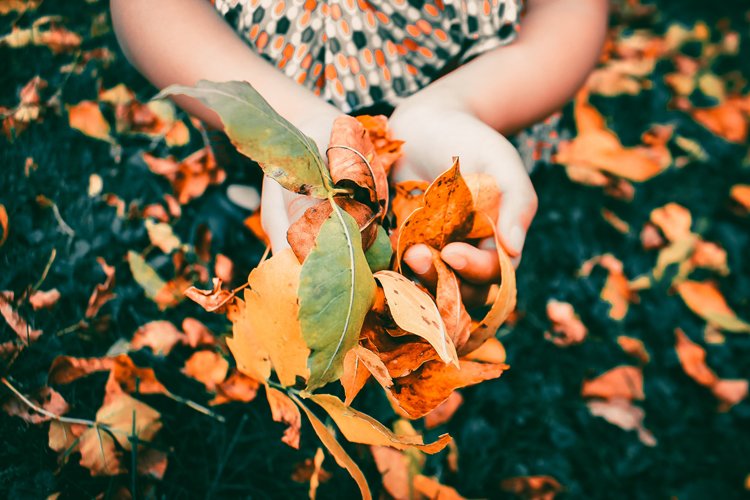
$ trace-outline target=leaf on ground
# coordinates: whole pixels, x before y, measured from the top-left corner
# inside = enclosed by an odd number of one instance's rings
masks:
[[[156,375],[153,368],[136,366],[132,359],[124,353],[113,358],[109,379],[106,388],[107,393],[114,392],[111,388],[111,384],[115,385],[117,389],[131,394],[135,393],[148,394],[160,394],[169,395],[170,393],[162,383],[157,380]]]
[[[682,206],[676,203],[668,203],[662,207],[652,210],[650,214],[650,222],[660,229],[669,242],[674,242],[680,240],[691,235],[692,216],[689,210]]]
[[[143,160],[151,171],[168,179],[171,183],[178,202],[183,205],[201,196],[210,185],[221,184],[226,178],[226,172],[217,163],[214,155],[210,148],[205,147],[178,161],[173,157],[159,158],[144,152],[142,156]]]
[[[550,299],[547,303],[546,308],[547,315],[552,324],[552,331],[545,332],[545,338],[560,347],[565,347],[582,343],[586,338],[588,331],[570,303]]]
[[[730,195],[731,199],[737,203],[743,208],[747,211],[750,211],[750,185],[744,184],[737,184],[732,187],[730,191]]]
[[[238,371],[232,371],[232,373],[222,382],[216,388],[216,396],[208,403],[211,405],[218,405],[236,401],[246,403],[255,399],[260,386],[260,382],[243,374]]]
[[[175,290],[173,285],[169,282],[164,281],[150,265],[145,260],[142,256],[133,250],[128,250],[128,261],[133,277],[145,292],[146,296],[155,302],[161,311],[175,306],[183,300],[184,296],[183,294],[184,290]]]
[[[534,500],[553,500],[557,495],[563,491],[563,487],[554,477],[548,476],[520,476],[505,479],[500,482],[500,489],[525,499]]]
[[[43,332],[37,329],[32,329],[28,323],[17,311],[11,302],[13,298],[12,292],[0,292],[0,313],[4,318],[10,328],[13,330],[24,345],[28,345],[36,341],[41,336]]]
[[[66,105],[70,127],[77,130],[90,137],[110,142],[112,139],[110,135],[110,125],[104,117],[97,102],[91,101],[82,101],[74,105]]]
[[[29,296],[29,302],[34,310],[47,309],[53,308],[59,300],[61,295],[58,289],[55,288],[45,291],[38,290]]]
[[[114,365],[114,359],[110,357],[105,357],[99,358],[95,357],[87,358],[80,358],[68,356],[57,356],[51,364],[48,374],[48,382],[52,384],[67,384],[96,372],[106,371],[110,371]]]
[[[287,239],[299,262],[303,262],[314,246],[321,227],[330,217],[333,210],[332,206],[328,200],[323,200],[307,209],[302,216],[291,225],[287,232]],[[361,237],[361,244],[364,250],[369,249],[376,239],[380,225],[374,222],[374,214],[371,208],[364,204],[346,197],[335,197],[336,204],[353,217],[357,223]]]
[[[121,460],[121,452],[116,448],[115,441],[126,451],[132,451],[131,436],[136,436],[140,442],[149,442],[161,428],[160,413],[149,406],[123,393],[119,393],[106,402],[97,412],[96,421],[97,425],[86,430],[80,437],[78,444],[78,450],[81,454],[80,465],[90,470],[92,476],[108,476],[120,474],[126,470]],[[105,425],[107,429],[99,426]]]
[[[364,196],[358,196],[355,190],[355,197],[368,204],[376,211],[382,211],[383,216],[387,208],[388,192],[388,181],[385,169],[376,153],[367,131],[358,119],[350,116],[344,115],[339,117],[334,121],[330,139],[330,145],[327,152],[328,166],[332,179],[337,187],[360,189],[364,190]]]
[[[420,494],[424,498],[446,500],[464,500],[464,497],[459,494],[454,488],[444,485],[435,479],[420,474],[413,477],[413,482],[414,490]]]
[[[244,311],[233,327],[233,342],[239,337],[255,337],[247,342],[256,343],[262,352],[267,354],[271,364],[283,386],[294,386],[299,378],[306,380],[310,373],[307,362],[310,351],[303,338],[299,319],[300,309],[297,294],[300,284],[301,266],[292,252],[287,249],[275,255],[262,263],[251,272],[248,278],[248,287],[244,292]],[[250,366],[257,357],[257,353],[250,359],[237,360],[239,365]]]
[[[249,83],[240,81],[216,82],[201,80],[193,87],[173,85],[161,91],[157,98],[180,94],[198,99],[218,114],[224,126],[225,131],[238,151],[256,161],[267,175],[289,190],[319,198],[325,198],[328,194],[331,183],[330,175],[314,141],[305,135],[275,111]]]
[[[384,270],[374,274],[375,279],[380,282],[385,295],[390,313],[397,325],[404,331],[418,336],[426,340],[433,346],[440,357],[446,363],[452,363],[458,366],[458,357],[453,341],[449,336],[437,307],[431,297],[414,283],[405,277],[393,271]]]
[[[399,228],[396,262],[399,268],[404,251],[411,246],[418,243],[423,243],[440,251],[446,244],[464,238],[471,230],[474,223],[474,217],[472,195],[460,172],[459,161],[455,158],[452,167],[441,174],[433,181],[424,193],[424,204],[412,212]]]
[[[375,419],[348,406],[334,396],[325,394],[309,395],[308,398],[320,406],[330,415],[345,438],[351,442],[376,446],[387,446],[401,450],[413,448],[432,455],[442,450],[452,440],[448,434],[443,434],[433,443],[425,444],[422,437],[418,435],[396,435]]]
[[[651,447],[656,446],[657,442],[652,433],[644,427],[643,422],[645,415],[645,411],[641,408],[634,406],[630,400],[623,398],[615,398],[608,400],[596,400],[588,401],[587,405],[592,415],[602,417],[610,423],[617,426],[626,431],[636,430],[640,441],[645,445]]]
[[[51,413],[58,416],[64,415],[70,408],[62,396],[56,391],[48,387],[42,387],[35,391],[33,395],[27,395],[25,396],[38,406]],[[51,420],[52,417],[36,411],[16,397],[12,396],[3,403],[2,408],[7,415],[18,417],[31,424],[36,425]]]
[[[134,334],[130,342],[130,349],[137,350],[146,347],[150,348],[154,354],[165,356],[169,354],[174,346],[179,343],[186,343],[186,336],[176,328],[171,322],[164,320],[156,320],[147,323],[139,327]]]
[[[150,219],[145,219],[145,225],[151,244],[155,246],[165,253],[170,254],[181,247],[182,243],[174,233],[171,225],[161,222],[157,223]]]
[[[213,278],[213,288],[210,290],[202,290],[192,286],[185,290],[184,294],[202,307],[208,312],[226,312],[227,306],[235,300],[235,295],[231,292],[222,288],[222,282],[217,278]]]
[[[636,302],[638,298],[624,273],[623,263],[611,254],[605,254],[600,256],[594,257],[588,260],[581,265],[580,275],[584,277],[589,276],[594,266],[598,265],[604,268],[608,271],[608,275],[600,295],[601,299],[611,305],[609,316],[613,319],[618,321],[624,319],[629,309],[630,303]]]
[[[461,284],[457,276],[442,259],[438,250],[431,248],[433,264],[437,272],[437,280],[435,294],[435,303],[445,326],[447,336],[453,343],[457,349],[461,349],[468,339],[471,332],[471,318],[464,306],[460,288]]]
[[[486,380],[498,378],[509,366],[502,364],[479,363],[471,361],[460,360],[460,369],[453,365],[446,365],[438,361],[431,361],[426,363],[417,370],[406,376],[394,379],[394,387],[389,391],[400,407],[412,418],[422,417],[436,408],[449,397],[452,392],[456,389],[476,384]]]
[[[449,422],[463,402],[463,398],[459,392],[454,391],[446,400],[424,417],[425,429],[432,429]]]
[[[224,357],[213,351],[203,350],[193,353],[186,362],[182,372],[202,383],[208,391],[214,392],[219,384],[225,380],[230,366]]]
[[[714,282],[685,280],[675,285],[676,290],[691,311],[711,324],[725,331],[736,333],[750,333],[750,323],[738,318],[735,312],[730,308],[721,292]]]
[[[643,364],[648,364],[650,360],[650,356],[643,342],[639,339],[623,335],[617,336],[617,342],[624,352],[641,362]]]
[[[113,292],[115,284],[115,268],[107,264],[103,258],[97,256],[97,261],[101,267],[106,279],[102,284],[97,284],[89,299],[85,315],[86,318],[92,318],[96,316],[103,305],[116,297]]]
[[[385,446],[371,446],[371,450],[375,464],[380,474],[383,487],[390,496],[395,499],[406,499],[411,498],[411,478],[412,474],[408,457],[401,451]]]
[[[376,285],[362,250],[357,223],[352,217],[335,205],[332,214],[321,227],[315,246],[303,264],[298,292],[299,300],[299,318],[303,337],[312,352],[308,361],[310,372],[307,390],[313,390],[339,378],[343,369],[343,357],[357,342],[366,314],[374,300]]]
[[[646,398],[643,389],[643,376],[641,368],[632,366],[626,366],[622,365],[614,368],[593,379],[584,380],[581,393],[584,398],[594,398],[609,399],[620,398],[628,400],[642,400]]]
[[[338,442],[331,431],[297,398],[293,397],[307,416],[316,434],[339,466],[347,470],[358,485],[363,500],[372,500],[372,496],[368,485],[364,475],[359,467],[344,450]]]
[[[292,399],[284,393],[276,389],[266,386],[266,395],[272,414],[273,421],[282,422],[287,425],[281,441],[295,449],[299,448],[301,422],[301,415],[299,409]]]
[[[201,346],[211,346],[216,344],[216,339],[212,332],[201,322],[195,318],[187,317],[182,321],[182,329],[185,334],[187,344],[194,348]]]
[[[2,233],[0,236],[0,247],[2,247],[6,241],[8,237],[9,231],[9,218],[6,207],[2,204],[0,204],[0,230]]]

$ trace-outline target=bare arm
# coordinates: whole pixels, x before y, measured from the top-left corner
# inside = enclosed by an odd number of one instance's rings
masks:
[[[335,108],[288,78],[261,57],[253,52],[218,14],[207,0],[110,0],[114,29],[125,54],[135,67],[156,86],[161,88],[174,83],[192,85],[201,79],[217,81],[241,80],[250,82],[281,115],[298,125],[316,114],[337,115]],[[183,97],[175,100],[186,110],[216,128],[221,127],[217,116],[195,100]]]
[[[546,117],[569,100],[584,81],[596,62],[605,38],[607,25],[608,0],[529,0],[528,11],[521,23],[519,38],[511,44],[486,53],[442,78],[422,91],[425,95],[432,93],[453,95],[482,121],[504,134],[510,134]]]

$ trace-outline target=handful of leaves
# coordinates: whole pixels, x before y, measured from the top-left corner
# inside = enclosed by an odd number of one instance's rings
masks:
[[[278,114],[247,82],[199,82],[195,87],[171,86],[160,95],[184,94],[199,99],[219,115],[230,139],[239,151],[257,162],[266,174],[288,190],[321,200],[288,229],[288,240],[292,249],[275,254],[251,272],[242,299],[217,287],[207,292],[192,288],[186,293],[209,310],[226,313],[233,324],[233,337],[226,339],[239,371],[264,383],[274,419],[289,424],[282,440],[292,446],[299,445],[300,408],[338,464],[350,471],[366,499],[371,497],[362,472],[305,402],[312,401],[330,415],[342,434],[351,442],[436,453],[451,441],[447,433],[428,445],[417,435],[397,435],[376,420],[348,406],[371,376],[382,386],[398,414],[410,418],[424,417],[447,399],[455,389],[498,377],[507,368],[502,347],[493,335],[515,307],[515,275],[509,257],[495,236],[502,281],[492,289],[484,318],[473,320],[462,301],[459,279],[440,257],[439,250],[453,241],[475,242],[495,235],[495,221],[500,203],[500,191],[488,175],[461,177],[458,159],[432,183],[413,181],[393,185],[394,197],[389,205],[388,171],[399,155],[401,143],[390,138],[385,117],[341,117],[335,121],[325,164],[316,144]],[[430,291],[401,274],[401,259],[406,249],[421,242],[431,247],[439,280]],[[345,400],[316,391],[337,380],[344,386]]]

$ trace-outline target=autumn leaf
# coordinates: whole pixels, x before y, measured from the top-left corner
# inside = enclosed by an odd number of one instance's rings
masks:
[[[54,288],[46,291],[39,290],[30,295],[28,300],[34,310],[47,309],[52,309],[60,299],[61,295],[58,289]]]
[[[376,272],[389,269],[393,253],[391,242],[387,232],[382,226],[377,225],[377,233],[374,241],[371,245],[365,252],[365,257],[372,272]]]
[[[244,312],[234,324],[232,343],[238,342],[238,337],[255,337],[248,342],[257,344],[259,350],[266,353],[279,378],[280,383],[285,386],[294,386],[298,378],[307,379],[310,373],[306,363],[310,350],[303,339],[299,318],[300,308],[297,298],[297,291],[300,285],[301,266],[292,252],[287,249],[266,260],[251,272],[248,278],[248,287],[244,292]],[[253,358],[238,360],[238,365],[251,366],[258,354],[254,354]]]
[[[37,329],[32,329],[28,323],[17,311],[11,302],[13,298],[12,292],[0,292],[0,315],[2,315],[10,328],[13,330],[24,345],[28,345],[36,341],[41,336],[43,332]]]
[[[414,448],[426,453],[433,454],[442,450],[452,438],[447,434],[441,435],[438,440],[430,444],[425,444],[421,436],[396,435],[376,420],[346,405],[340,400],[334,396],[325,394],[309,395],[308,398],[323,408],[332,418],[346,439],[352,442],[376,446],[388,446],[396,449],[403,450],[410,448]]]
[[[639,339],[623,335],[617,336],[617,342],[624,352],[638,360],[643,364],[648,364],[650,360],[650,356],[644,345],[644,343]]]
[[[92,294],[89,299],[85,315],[86,318],[92,318],[96,316],[101,308],[108,302],[116,297],[113,291],[115,283],[115,267],[109,266],[103,258],[98,257],[97,261],[101,267],[105,275],[105,280],[102,284],[97,284]]]
[[[374,299],[376,286],[363,252],[356,221],[332,202],[333,210],[331,215],[321,227],[315,246],[305,261],[302,267],[298,292],[299,300],[299,318],[303,338],[312,352],[308,361],[310,372],[307,389],[313,390],[339,378],[343,368],[343,360],[346,352],[356,344],[366,314]]]
[[[226,173],[217,163],[214,155],[210,148],[205,147],[178,161],[173,157],[159,158],[147,153],[141,155],[144,161],[153,173],[164,176],[171,182],[176,196],[180,204],[185,204],[196,198],[200,197],[210,185],[221,184],[226,179]]]
[[[171,282],[164,281],[150,265],[145,260],[142,256],[133,250],[128,250],[128,262],[134,279],[143,289],[147,297],[154,301],[161,311],[173,307],[180,303],[184,297],[183,293],[189,286],[180,289],[179,281]]]
[[[266,394],[269,405],[271,409],[273,421],[287,423],[287,425],[281,441],[293,448],[298,449],[299,447],[301,420],[301,415],[298,407],[292,399],[284,393],[276,389],[266,386]]]
[[[224,381],[227,375],[229,368],[228,362],[219,354],[212,351],[203,350],[194,352],[186,362],[182,371],[187,375],[197,380],[203,384],[208,391],[215,391],[218,385]]]
[[[736,313],[730,308],[721,292],[714,283],[686,280],[675,285],[676,290],[689,309],[709,323],[718,327],[725,331],[736,333],[750,333],[750,324],[737,317]]]
[[[132,359],[128,355],[123,354],[113,357],[110,374],[105,390],[107,394],[119,391],[123,391],[131,394],[135,393],[148,394],[163,394],[169,396],[171,395],[164,385],[157,380],[155,372],[152,368],[136,366]],[[115,385],[117,389],[113,389]]]
[[[390,313],[397,325],[404,331],[425,339],[433,346],[440,357],[446,363],[452,363],[458,367],[458,356],[452,340],[449,336],[437,307],[430,296],[419,288],[416,284],[398,273],[385,270],[374,274],[375,279],[380,282],[384,292]]]
[[[260,382],[243,374],[238,371],[232,371],[230,375],[216,387],[216,396],[209,403],[209,405],[218,405],[236,401],[247,403],[255,399],[260,386]]]
[[[349,406],[359,393],[364,387],[371,375],[370,371],[366,367],[357,354],[356,347],[346,353],[344,360],[342,374],[339,380],[344,390],[345,398],[345,404]]]
[[[66,107],[68,112],[70,127],[80,131],[90,137],[110,142],[112,141],[110,134],[110,126],[104,117],[99,107],[98,103],[91,101],[82,101],[75,105],[69,105]]]
[[[345,451],[337,441],[331,431],[296,397],[292,396],[295,401],[307,416],[316,434],[339,466],[347,470],[358,485],[363,500],[373,500],[364,475],[358,466]]]
[[[642,400],[646,397],[643,391],[643,377],[641,368],[630,366],[618,366],[608,371],[593,379],[584,381],[581,392],[583,397],[588,398],[596,398],[609,399],[620,398],[628,400]]]
[[[0,247],[2,247],[6,241],[8,237],[9,231],[9,218],[6,207],[2,204],[0,204],[0,231],[2,231],[2,235],[0,237]]]
[[[407,375],[429,361],[438,360],[443,363],[433,346],[421,338],[393,328],[386,329],[382,321],[375,313],[371,312],[366,317],[362,332],[361,340],[362,346],[375,353],[386,367],[390,376],[394,379]]]
[[[68,412],[69,406],[62,396],[56,391],[48,387],[41,387],[31,395],[25,395],[39,407],[54,415],[61,416]],[[51,420],[52,417],[36,411],[16,397],[11,397],[4,402],[2,406],[3,411],[8,415],[18,417],[31,424],[36,425]]]
[[[332,181],[315,143],[277,113],[249,83],[237,81],[225,82],[212,82],[200,79],[194,87],[172,85],[161,91],[155,98],[163,98],[171,95],[180,94],[198,99],[218,114],[222,121],[225,131],[238,151],[256,161],[267,175],[289,190],[319,198],[327,197],[331,189]]]
[[[235,294],[222,288],[222,283],[220,279],[214,277],[213,282],[214,287],[210,290],[202,290],[192,286],[185,290],[184,295],[203,307],[208,312],[224,312],[229,304],[235,299]]]
[[[369,116],[371,115],[360,115],[355,118],[364,126],[368,133],[369,137],[375,148],[375,152],[378,159],[386,173],[389,173],[393,164],[402,156],[402,150],[403,141],[397,140],[392,138],[390,129],[388,127],[387,118],[383,115]]]
[[[458,277],[447,265],[442,259],[438,251],[431,248],[433,264],[437,272],[437,280],[435,294],[435,302],[445,327],[447,336],[451,339],[456,348],[460,349],[467,341],[471,332],[471,318],[464,306]]]
[[[731,188],[730,193],[730,197],[737,203],[747,211],[750,211],[750,185],[742,184],[737,184]]]
[[[145,225],[150,242],[164,253],[169,254],[181,247],[182,243],[174,233],[170,225],[162,222],[158,223],[150,219],[145,219]]]
[[[415,490],[424,498],[430,499],[451,500],[464,500],[464,497],[459,494],[454,488],[441,484],[435,479],[420,474],[413,477],[413,485]]]
[[[378,471],[381,475],[383,487],[390,496],[395,499],[406,499],[410,498],[412,476],[409,459],[404,452],[385,446],[374,446],[370,448]]]
[[[156,355],[168,355],[176,344],[186,342],[185,334],[181,332],[170,322],[165,320],[155,320],[147,323],[139,327],[134,334],[130,342],[131,349],[137,350],[148,346]]]
[[[588,331],[576,313],[571,304],[564,302],[552,299],[547,302],[546,310],[547,315],[552,323],[552,332],[545,332],[545,339],[549,340],[557,346],[568,346],[578,344],[584,341],[587,335]]]
[[[432,429],[449,422],[463,402],[463,398],[459,392],[454,391],[447,399],[424,417],[425,427],[427,429]]]
[[[618,321],[624,319],[629,309],[629,305],[637,300],[637,296],[634,292],[627,278],[624,273],[623,263],[611,254],[606,254],[590,259],[583,264],[580,272],[581,276],[588,276],[596,264],[608,270],[608,275],[600,295],[601,299],[610,304],[611,306],[609,313],[611,318]]]
[[[110,371],[114,365],[114,359],[109,357],[99,358],[79,358],[68,356],[57,356],[53,361],[50,366],[48,374],[48,382],[52,384],[68,384],[78,379],[100,371]]]
[[[554,477],[548,476],[521,476],[517,477],[513,477],[502,480],[500,484],[500,489],[507,492],[512,493],[525,499],[532,500],[553,500],[563,489],[559,482]]]
[[[389,391],[400,407],[412,418],[422,417],[437,407],[444,401],[449,398],[451,393],[456,389],[499,377],[509,367],[504,364],[479,363],[471,361],[460,360],[459,364],[460,368],[453,365],[446,365],[441,362],[431,361],[426,363],[417,370],[403,377],[394,379],[394,387]]]
[[[628,431],[632,430],[636,430],[640,441],[645,445],[651,447],[656,446],[657,442],[652,433],[644,427],[643,422],[645,415],[645,411],[641,408],[634,406],[630,400],[623,398],[614,398],[606,400],[596,400],[588,401],[587,405],[592,415],[601,417],[624,430]]]

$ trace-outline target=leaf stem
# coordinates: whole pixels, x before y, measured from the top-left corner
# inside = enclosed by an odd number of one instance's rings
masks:
[[[25,396],[3,376],[0,380],[11,392],[30,408],[35,411],[51,419],[64,423],[84,425],[90,427],[98,426],[105,428],[103,425],[91,420],[67,417],[61,416],[49,411],[39,406],[30,400]]]

